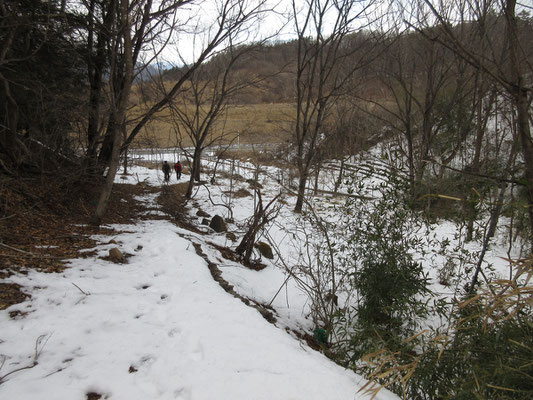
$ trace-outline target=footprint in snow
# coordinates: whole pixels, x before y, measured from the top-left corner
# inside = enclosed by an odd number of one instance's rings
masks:
[[[161,295],[160,296],[160,301],[156,302],[159,304],[163,304],[167,303],[169,296],[167,294],[163,294]]]
[[[151,285],[149,284],[144,284],[137,286],[136,289],[139,290],[145,290],[151,287]]]
[[[179,400],[190,400],[192,397],[192,391],[190,387],[181,387],[183,388],[179,388],[174,391],[174,398],[178,399]]]
[[[198,342],[194,348],[191,354],[191,358],[195,361],[198,362],[203,360],[204,358],[204,350],[203,346],[201,342]]]
[[[166,334],[170,337],[174,337],[180,335],[181,335],[181,329],[178,327],[172,329]]]

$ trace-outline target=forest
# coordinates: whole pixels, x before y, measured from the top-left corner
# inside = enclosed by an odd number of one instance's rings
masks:
[[[378,399],[385,389],[403,399],[529,399],[533,394],[533,324],[532,316],[533,230],[533,5],[515,0],[389,0],[286,0],[275,5],[263,0],[0,0],[0,311],[29,300],[17,278],[30,270],[63,273],[66,259],[78,258],[115,224],[129,224],[145,211],[134,199],[157,194],[158,208],[181,229],[201,230],[192,221],[203,208],[224,213],[238,234],[210,249],[250,270],[266,268],[279,271],[283,284],[272,300],[254,297],[239,282],[254,279],[232,272],[210,271],[216,281],[236,288],[225,291],[256,308],[268,322],[272,312],[288,331],[337,364],[369,380],[359,390]],[[302,293],[304,320],[292,323],[279,297],[291,285]],[[184,163],[184,179],[176,184],[160,177],[162,160]],[[6,366],[0,329],[0,393],[18,368]],[[58,246],[57,254],[41,255],[37,243]],[[210,266],[216,262],[192,239],[182,231]],[[101,394],[86,392],[86,399],[108,398]]]

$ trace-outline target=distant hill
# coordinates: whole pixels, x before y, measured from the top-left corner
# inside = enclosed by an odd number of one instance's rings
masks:
[[[240,143],[286,142],[290,133],[295,110],[297,42],[293,41],[280,42],[242,47],[246,52],[232,68],[232,77],[253,77],[256,82],[252,85],[244,88],[230,98],[228,102],[231,106],[225,119],[213,129],[224,129],[229,135],[229,141],[239,137]],[[159,113],[157,117],[147,125],[134,145],[142,147],[177,146],[176,126],[172,124],[170,112],[167,110]],[[138,104],[134,109],[140,111],[154,103],[158,96],[149,83],[150,79],[146,79],[134,89]],[[181,77],[186,69],[175,67],[161,71],[161,75],[152,75],[153,85],[159,86],[164,85],[167,90]],[[362,91],[380,92],[380,83],[374,79],[367,79],[358,83]],[[212,67],[213,71],[227,54],[221,53],[210,59],[204,66],[204,71],[207,75]],[[364,34],[353,35],[349,43],[356,46],[364,42],[371,48],[372,39]],[[151,76],[157,69],[149,69],[144,76]]]
[[[232,99],[233,103],[240,104],[283,103],[292,102],[294,97],[294,76],[297,46],[296,40],[288,42],[277,42],[269,44],[255,45],[248,45],[247,52],[237,63],[233,69],[233,75],[255,75],[263,78],[259,84],[245,89]],[[165,81],[176,81],[182,74],[184,69],[177,67],[163,71],[162,76]],[[216,65],[218,61],[225,54],[221,54],[212,58],[206,65]]]

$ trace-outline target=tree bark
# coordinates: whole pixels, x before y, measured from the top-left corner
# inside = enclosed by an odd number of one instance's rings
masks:
[[[105,183],[101,193],[96,211],[92,219],[93,224],[100,225],[103,217],[107,209],[114,181],[119,164],[122,139],[122,134],[121,127],[124,122],[133,79],[133,64],[131,34],[131,28],[128,16],[129,0],[120,0],[120,16],[123,47],[123,55],[115,54],[118,58],[122,58],[124,63],[120,62],[116,68],[124,68],[123,74],[118,74],[122,79],[111,83],[117,88],[121,88],[115,92],[120,94],[115,98],[114,105],[115,109],[112,114],[110,135],[113,139],[111,157]],[[117,74],[110,74],[116,79]],[[118,45],[115,49],[118,53]]]
[[[304,172],[300,174],[299,178],[299,182],[297,195],[297,199],[294,211],[298,213],[301,213],[303,206],[305,196],[305,192],[307,183],[308,176],[307,172]]]
[[[517,112],[517,124],[520,141],[525,167],[525,181],[527,192],[527,197],[528,203],[527,207],[530,221],[530,239],[531,251],[533,251],[533,144],[529,122],[529,112],[528,91],[525,87],[526,80],[525,74],[522,70],[522,64],[527,61],[526,56],[522,53],[522,60],[519,56],[521,50],[518,38],[518,31],[516,13],[516,0],[508,0],[505,6],[505,14],[507,25],[508,42],[509,46],[512,78],[512,84],[510,91],[514,100]]]
[[[339,172],[339,174],[335,182],[334,189],[334,191],[335,195],[338,191],[338,190],[342,183],[342,180],[344,175],[345,161],[346,163],[345,156],[342,156],[341,158],[341,162]]]
[[[88,43],[87,45],[89,53],[88,58],[88,74],[90,86],[87,135],[88,143],[86,156],[88,165],[94,165],[96,162],[99,132],[101,121],[100,106],[102,94],[104,68],[106,60],[106,48],[109,42],[109,33],[115,20],[116,10],[116,0],[109,1],[107,8],[106,13],[103,17],[103,26],[97,30],[96,38],[96,54],[93,54],[94,37],[96,32],[94,17],[95,0],[92,0],[89,6],[89,22]]]
[[[314,195],[317,196],[318,194],[318,184],[319,180],[320,168],[321,167],[320,163],[321,162],[317,163],[315,171],[314,188]]]

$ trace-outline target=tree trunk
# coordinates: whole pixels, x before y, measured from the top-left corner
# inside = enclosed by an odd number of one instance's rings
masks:
[[[201,157],[202,150],[197,145],[194,152],[192,161],[190,164],[191,166],[189,183],[186,194],[186,198],[191,198],[195,181],[198,182],[200,181],[200,177]]]
[[[129,0],[120,0],[120,18],[123,43],[123,55],[115,54],[115,57],[123,59],[124,64],[120,63],[114,68],[124,68],[123,73],[115,74],[111,73],[112,79],[117,79],[111,83],[114,87],[113,93],[118,93],[113,102],[114,110],[111,115],[110,123],[108,129],[108,133],[112,141],[112,149],[110,157],[109,167],[104,186],[101,193],[96,211],[92,219],[93,224],[100,225],[107,208],[117,170],[120,162],[120,153],[122,142],[122,133],[121,128],[125,120],[126,111],[133,80],[133,64],[131,34],[131,26],[128,18]],[[118,48],[114,49],[118,54]]]
[[[505,6],[505,12],[509,47],[512,79],[513,84],[510,91],[516,106],[518,131],[525,167],[525,179],[527,187],[528,212],[530,223],[530,242],[532,252],[533,250],[533,143],[530,130],[528,107],[529,109],[528,96],[528,91],[525,87],[526,85],[525,74],[522,70],[522,66],[527,60],[524,50],[520,48],[520,43],[518,39],[518,33],[516,13],[516,0],[508,0]],[[521,52],[522,58],[519,57]]]
[[[528,102],[526,90],[520,88],[516,94],[517,112],[518,131],[520,138],[525,167],[525,178],[527,193],[527,199],[528,203],[527,207],[530,221],[530,241],[531,251],[533,251],[533,145],[528,118]]]
[[[308,175],[307,171],[305,172],[300,173],[298,189],[297,195],[297,199],[294,211],[300,214],[302,210],[305,197],[305,191],[307,183]]]
[[[194,185],[194,176],[192,170],[191,168],[189,182],[187,189],[187,191],[185,197],[189,199],[192,197],[192,193]],[[195,167],[190,167],[193,168]],[[192,163],[191,165],[193,165]]]
[[[0,148],[5,149],[6,154],[10,157],[11,161],[17,166],[21,164],[23,151],[20,141],[17,140],[17,135],[19,115],[19,108],[11,93],[9,81],[0,73],[0,80],[3,84],[4,88],[4,94],[7,99],[6,113],[7,115],[7,127],[3,126],[0,130]]]
[[[103,26],[99,28],[95,28],[94,15],[95,1],[92,0],[89,7],[89,14],[90,22],[88,36],[88,75],[90,86],[87,137],[88,135],[87,160],[87,164],[92,166],[96,163],[96,159],[98,144],[99,130],[101,121],[100,106],[103,83],[103,77],[106,60],[106,48],[109,41],[109,33],[114,22],[116,13],[115,8],[117,0],[109,1],[106,13],[103,17]],[[97,31],[96,55],[92,55],[95,31]]]
[[[506,191],[507,184],[506,182],[502,182],[500,189],[498,198],[494,207],[491,212],[490,219],[489,228],[483,243],[482,250],[468,291],[469,293],[473,293],[475,287],[477,283],[479,273],[482,272],[482,264],[491,239],[495,233],[501,211],[503,207],[505,191]]]
[[[409,187],[411,202],[415,203],[417,195],[417,190],[415,178],[414,148],[413,143],[412,130],[408,127],[405,134],[406,135],[408,150],[408,155],[409,177]]]
[[[318,185],[320,170],[320,164],[317,164],[315,172],[314,189],[314,195],[317,196],[318,194]]]
[[[98,157],[98,162],[102,165],[106,165],[111,162],[113,154],[113,148],[115,141],[114,137],[116,129],[115,121],[111,118],[108,124],[104,138]]]
[[[483,104],[484,92],[481,88],[482,80],[476,79],[477,86],[476,90],[478,91],[477,100],[476,135],[474,155],[471,167],[471,172],[475,174],[479,173],[481,165],[481,155],[482,145],[486,127],[494,99],[491,95],[487,109],[483,112]],[[470,187],[465,189],[469,193],[465,202],[465,213],[468,219],[467,223],[466,242],[473,240],[474,224],[477,212],[476,211],[475,195],[473,191]],[[482,73],[478,70],[478,74]],[[497,127],[497,123],[495,123],[495,127]]]
[[[105,183],[100,195],[96,211],[92,219],[92,224],[99,226],[105,213],[106,212],[111,194],[115,176],[119,165],[120,157],[120,148],[122,140],[121,141],[122,136],[120,130],[115,128],[114,136],[115,140],[112,151],[111,160],[109,164]]]
[[[493,209],[491,210],[489,227],[483,243],[481,254],[469,289],[469,293],[473,293],[478,278],[478,274],[483,273],[481,269],[484,257],[491,239],[495,235],[498,222],[504,203],[504,198],[507,186],[507,181],[501,181],[499,188],[498,198],[496,200]],[[510,173],[512,165],[515,163],[517,150],[517,146],[515,144],[508,159],[505,170],[507,174]]]
[[[335,182],[334,188],[334,192],[335,194],[337,193],[339,188],[342,183],[343,176],[344,174],[345,162],[345,158],[343,155],[341,158],[341,162],[340,167],[339,174]]]
[[[123,172],[123,175],[127,175],[128,173],[128,149],[126,148],[124,152]],[[120,155],[119,156],[120,158]]]
[[[202,150],[198,151],[197,157],[194,158],[194,167],[195,165],[194,172],[194,179],[196,182],[200,182],[201,178],[201,151]]]

